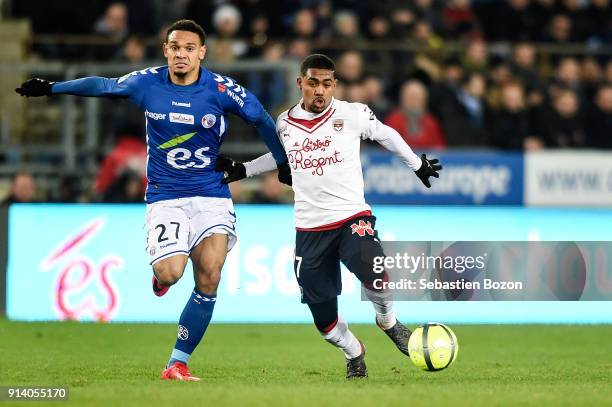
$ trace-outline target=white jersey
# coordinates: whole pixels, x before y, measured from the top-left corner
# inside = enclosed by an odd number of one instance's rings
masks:
[[[324,112],[317,114],[305,111],[301,106],[302,102],[281,114],[277,120],[277,131],[279,138],[285,149],[291,169],[295,199],[295,228],[320,230],[329,229],[358,214],[370,212],[370,207],[364,200],[364,185],[360,155],[360,142],[364,139],[376,140],[392,151],[397,152],[412,169],[418,169],[421,161],[394,130],[381,123],[366,105],[332,99],[331,103]]]

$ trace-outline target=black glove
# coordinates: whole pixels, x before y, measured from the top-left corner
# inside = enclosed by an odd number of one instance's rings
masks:
[[[215,171],[220,172],[225,172],[226,174],[221,182],[224,184],[226,184],[246,178],[246,169],[244,165],[229,158],[222,155],[218,155],[215,167]]]
[[[15,89],[16,92],[22,96],[31,97],[48,96],[52,96],[52,88],[53,82],[38,78],[32,78],[23,83],[20,87]]]
[[[278,179],[280,182],[289,186],[292,186],[292,177],[290,168],[288,162],[285,162],[277,166],[278,170]]]
[[[439,175],[437,171],[441,170],[443,168],[439,163],[438,159],[427,160],[426,155],[424,152],[421,156],[422,165],[419,169],[415,171],[417,176],[423,183],[427,188],[431,187],[429,180],[430,175],[431,176],[439,179]]]

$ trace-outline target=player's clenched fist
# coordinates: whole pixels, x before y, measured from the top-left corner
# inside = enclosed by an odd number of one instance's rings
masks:
[[[278,179],[280,182],[289,186],[292,186],[292,179],[291,170],[287,161],[284,163],[280,164],[277,166],[278,170]]]
[[[432,177],[439,178],[438,171],[442,170],[442,167],[439,163],[439,159],[427,159],[426,154],[423,153],[421,156],[422,165],[419,169],[415,171],[417,176],[423,183],[427,188],[431,187],[429,180],[430,175]]]
[[[23,83],[20,87],[16,88],[15,91],[22,96],[31,97],[46,96],[50,96],[52,93],[52,86],[54,82],[51,82],[44,79],[36,78],[32,78]]]
[[[215,171],[227,173],[222,180],[222,183],[226,184],[246,178],[246,169],[244,164],[235,161],[229,158],[222,155],[219,155],[217,159],[215,167]]]

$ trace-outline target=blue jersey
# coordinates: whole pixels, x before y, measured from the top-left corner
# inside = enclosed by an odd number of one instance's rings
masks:
[[[199,78],[195,83],[187,86],[174,85],[170,80],[167,66],[136,71],[119,78],[107,78],[93,77],[55,83],[52,89],[54,94],[71,94],[83,96],[99,96],[126,98],[144,111],[148,152],[147,167],[147,188],[145,199],[148,203],[175,198],[199,196],[210,197],[231,197],[228,186],[221,183],[223,174],[213,170],[221,145],[227,134],[227,112],[234,113],[247,122],[254,125],[272,152],[278,164],[287,160],[284,151],[276,135],[275,123],[254,95],[230,78],[201,68]]]

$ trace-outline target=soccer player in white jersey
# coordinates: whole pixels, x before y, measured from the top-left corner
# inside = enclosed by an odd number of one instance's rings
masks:
[[[347,378],[368,377],[364,359],[365,347],[350,331],[346,322],[338,313],[337,296],[341,293],[340,261],[361,281],[365,295],[374,305],[377,324],[392,340],[401,352],[408,356],[407,342],[411,332],[395,318],[390,293],[374,289],[373,281],[381,276],[374,274],[371,261],[363,256],[364,248],[370,257],[384,255],[375,228],[376,220],[364,198],[364,186],[360,156],[360,140],[373,139],[400,157],[429,188],[429,176],[438,178],[438,171],[442,168],[437,159],[428,160],[425,155],[417,156],[395,130],[381,123],[366,105],[337,100],[333,97],[336,86],[334,61],[324,55],[316,54],[307,57],[303,62],[297,83],[302,95],[300,102],[278,117],[276,125],[278,136],[286,151],[291,169],[295,201],[296,244],[294,269],[302,296],[301,300],[309,306],[317,329],[326,340],[343,351],[346,358]],[[230,182],[277,168],[271,153],[242,164],[220,156],[215,169],[228,173],[223,182]]]

